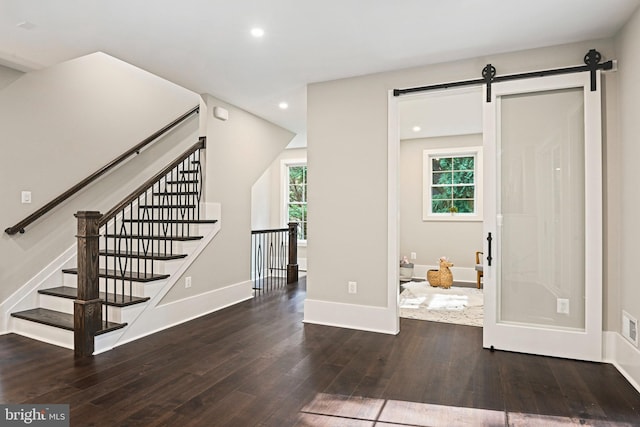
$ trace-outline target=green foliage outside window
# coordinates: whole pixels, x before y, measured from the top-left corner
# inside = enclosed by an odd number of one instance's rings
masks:
[[[298,222],[298,240],[307,240],[307,167],[303,165],[289,167],[288,200],[288,222]]]
[[[432,213],[449,213],[453,212],[466,213],[475,213],[475,156],[452,156],[450,157],[431,158],[431,191]]]

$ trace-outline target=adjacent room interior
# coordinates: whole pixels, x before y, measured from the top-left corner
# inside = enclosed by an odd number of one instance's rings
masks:
[[[482,279],[476,270],[476,256],[481,257],[482,245],[482,95],[479,87],[422,93],[399,100],[400,162],[400,317],[482,327],[483,313]],[[428,271],[442,269],[451,273],[452,285],[444,284],[434,286],[427,279]]]

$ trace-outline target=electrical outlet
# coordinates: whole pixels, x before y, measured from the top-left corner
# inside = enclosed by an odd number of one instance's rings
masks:
[[[357,282],[351,281],[349,281],[348,284],[348,292],[351,294],[356,294],[357,292]]]
[[[21,202],[24,204],[30,204],[31,202],[31,192],[29,191],[22,191],[21,194]]]
[[[190,276],[185,278],[185,288],[190,288],[192,284],[192,278]]]
[[[417,259],[417,255],[416,252],[411,252],[411,260],[415,260]]]
[[[562,298],[558,298],[557,301],[557,313],[562,314],[569,314],[570,312],[569,299]]]

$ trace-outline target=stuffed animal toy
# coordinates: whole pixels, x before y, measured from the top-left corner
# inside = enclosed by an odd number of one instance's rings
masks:
[[[453,281],[453,277],[450,269],[454,264],[450,262],[446,257],[441,257],[439,261],[439,270],[427,270],[427,279],[430,285],[434,287],[451,288]]]

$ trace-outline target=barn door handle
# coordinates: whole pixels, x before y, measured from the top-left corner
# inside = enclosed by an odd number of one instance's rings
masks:
[[[489,232],[487,237],[488,245],[488,257],[487,255],[488,266],[491,266],[492,256],[492,240],[493,240],[491,232]]]

